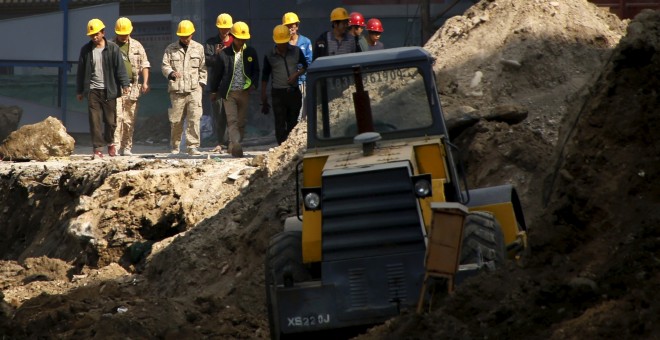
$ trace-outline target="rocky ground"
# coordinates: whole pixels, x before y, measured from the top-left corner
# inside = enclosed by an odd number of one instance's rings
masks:
[[[451,296],[437,296],[431,311],[422,315],[406,313],[359,336],[364,339],[507,338],[651,338],[660,333],[655,293],[660,286],[660,209],[660,155],[658,95],[660,13],[648,11],[627,23],[583,0],[483,0],[459,17],[451,18],[424,47],[437,57],[436,73],[447,117],[469,122],[451,133],[465,163],[472,188],[511,183],[518,189],[529,226],[530,254],[525,260],[491,274],[470,279]],[[125,157],[99,161],[75,158],[44,162],[0,162],[0,290],[0,335],[7,338],[129,337],[134,338],[268,338],[263,275],[263,259],[269,237],[281,229],[284,218],[295,213],[294,171],[305,145],[305,124],[301,124],[281,147],[253,148],[242,160],[210,153],[198,158],[167,158],[154,153],[147,157]],[[515,125],[492,117],[508,111],[527,112],[527,119]]]

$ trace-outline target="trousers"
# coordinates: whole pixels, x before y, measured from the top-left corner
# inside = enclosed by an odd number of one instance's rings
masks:
[[[203,113],[202,104],[202,88],[199,87],[192,92],[188,93],[182,93],[170,92],[170,98],[172,107],[168,110],[168,116],[171,127],[171,146],[173,150],[179,150],[182,137],[184,122],[187,125],[185,133],[186,143],[187,148],[198,148],[200,144],[200,133],[201,117]]]
[[[243,139],[245,130],[247,115],[249,100],[249,92],[246,90],[239,90],[235,91],[230,91],[228,96],[223,102],[227,118],[228,137],[230,143],[239,144]]]
[[[120,149],[131,150],[133,141],[133,137],[136,119],[136,115],[138,108],[137,96],[131,94],[135,92],[139,93],[141,86],[138,84],[131,84],[129,90],[129,94],[124,95],[121,97],[117,98],[116,119],[116,128],[113,139],[115,145],[119,146]]]
[[[274,119],[276,139],[279,146],[287,139],[289,134],[297,124],[302,104],[302,95],[298,87],[292,87],[284,89],[271,89],[271,97],[273,105]]]
[[[96,149],[112,144],[116,127],[116,100],[107,100],[106,90],[102,89],[90,89],[88,97],[88,109],[90,130],[92,145]]]

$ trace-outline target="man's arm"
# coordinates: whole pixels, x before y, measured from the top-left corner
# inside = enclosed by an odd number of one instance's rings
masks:
[[[150,63],[147,56],[146,51],[142,45],[140,44],[138,48],[138,52],[140,56],[140,60],[141,64],[137,66],[139,70],[141,70],[142,78],[142,82],[141,93],[145,93],[149,92],[150,88],[149,82],[150,72]]]
[[[212,69],[211,68],[212,75],[210,78],[209,87],[210,97],[211,101],[217,100],[217,92],[220,84],[224,76],[225,66],[225,62],[222,54],[216,59],[216,63]]]
[[[214,38],[210,38],[205,41],[204,47],[205,63],[208,68],[213,68],[215,65],[216,54],[215,53],[216,47],[216,43]]]
[[[85,44],[81,49],[78,63],[77,67],[76,84],[76,93],[78,101],[82,101],[84,89],[84,84],[86,64],[85,63],[86,59],[84,58]]]
[[[207,69],[205,61],[205,58],[201,58],[201,64],[199,70],[199,82],[202,87],[206,86],[207,82]]]

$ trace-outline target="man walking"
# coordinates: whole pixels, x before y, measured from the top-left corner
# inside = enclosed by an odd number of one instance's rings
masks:
[[[207,72],[205,64],[204,47],[199,43],[191,39],[195,29],[193,23],[188,20],[182,20],[179,24],[177,30],[178,41],[167,46],[162,60],[162,73],[168,80],[168,90],[172,106],[168,111],[168,115],[171,126],[171,140],[172,154],[179,154],[182,131],[185,122],[187,126],[185,133],[188,155],[201,155],[198,149],[200,144],[200,122],[202,114],[202,93],[207,81]]]
[[[273,40],[277,45],[265,55],[262,77],[261,99],[264,113],[268,113],[268,102],[266,90],[268,82],[272,74],[271,95],[273,107],[276,137],[279,146],[283,143],[297,123],[302,101],[302,95],[298,86],[298,79],[307,69],[308,65],[304,55],[300,48],[290,44],[290,31],[285,25],[277,25],[273,31]]]
[[[385,48],[383,43],[380,40],[381,36],[384,31],[383,25],[379,19],[375,18],[371,18],[367,23],[368,37],[367,35],[368,50],[380,50]]]
[[[356,47],[355,39],[347,33],[348,24],[350,19],[348,12],[343,7],[338,7],[331,12],[330,19],[332,26],[332,30],[322,33],[315,42],[313,53],[313,60],[317,59],[318,57],[344,54],[358,51]]]
[[[119,154],[123,156],[128,156],[133,155],[131,151],[133,140],[133,136],[136,119],[136,114],[138,107],[138,99],[140,95],[149,92],[149,78],[150,64],[147,57],[146,52],[142,44],[130,36],[133,29],[132,22],[127,18],[123,17],[116,20],[115,30],[116,36],[113,41],[118,45],[124,62],[130,83],[128,94],[117,99],[117,125],[114,137],[114,144],[119,146]],[[142,82],[140,85],[140,77]]]
[[[105,25],[101,20],[95,18],[89,21],[87,27],[87,34],[91,41],[83,46],[80,52],[76,81],[77,100],[82,101],[83,97],[87,97],[91,139],[93,146],[93,158],[103,158],[102,147],[107,146],[109,156],[116,156],[116,150],[113,139],[116,127],[116,99],[123,93],[128,93],[129,81],[119,47],[114,43],[105,39],[104,31]]]
[[[230,34],[234,37],[231,48],[226,48],[222,50],[214,68],[210,90],[210,96],[212,101],[217,99],[219,95],[223,102],[227,117],[229,141],[229,152],[235,157],[243,157],[243,150],[241,144],[243,138],[246,123],[249,97],[249,92],[256,90],[258,86],[259,68],[257,52],[254,48],[244,43],[250,39],[249,26],[244,22],[239,21],[233,24]]]
[[[290,44],[299,47],[304,55],[308,65],[311,64],[313,56],[313,52],[311,40],[305,36],[299,33],[300,25],[300,21],[296,13],[288,12],[283,15],[282,22],[290,31]],[[300,122],[306,119],[305,99],[306,89],[306,74],[301,74],[298,79],[298,85],[300,89],[302,98],[302,103],[299,118]]]
[[[349,34],[355,38],[356,45],[356,51],[364,52],[368,50],[367,42],[365,38],[362,34],[366,25],[365,20],[362,14],[358,12],[351,12],[349,19]]]
[[[218,34],[208,39],[205,44],[205,60],[208,72],[211,78],[214,73],[214,69],[216,66],[216,60],[223,49],[230,47],[233,41],[233,37],[229,33],[233,24],[232,17],[226,13],[221,13],[216,20],[216,26],[218,29]],[[219,153],[222,149],[222,145],[227,145],[227,140],[225,136],[226,132],[227,124],[226,112],[222,104],[222,99],[211,100],[213,131],[216,136],[218,145],[211,151]]]

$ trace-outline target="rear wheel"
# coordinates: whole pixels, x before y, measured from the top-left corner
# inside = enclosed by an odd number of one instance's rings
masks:
[[[312,278],[309,271],[302,262],[302,233],[299,231],[284,231],[273,236],[270,241],[265,263],[265,281],[268,313],[271,339],[284,339],[284,334],[281,334],[278,319],[274,305],[275,303],[273,293],[278,285],[282,285],[289,286],[297,282],[303,282]]]
[[[503,233],[500,225],[493,215],[487,212],[476,211],[468,214],[464,220],[463,241],[461,251],[460,264],[475,264],[484,265],[486,269],[493,270],[504,265],[506,258],[506,251]]]

